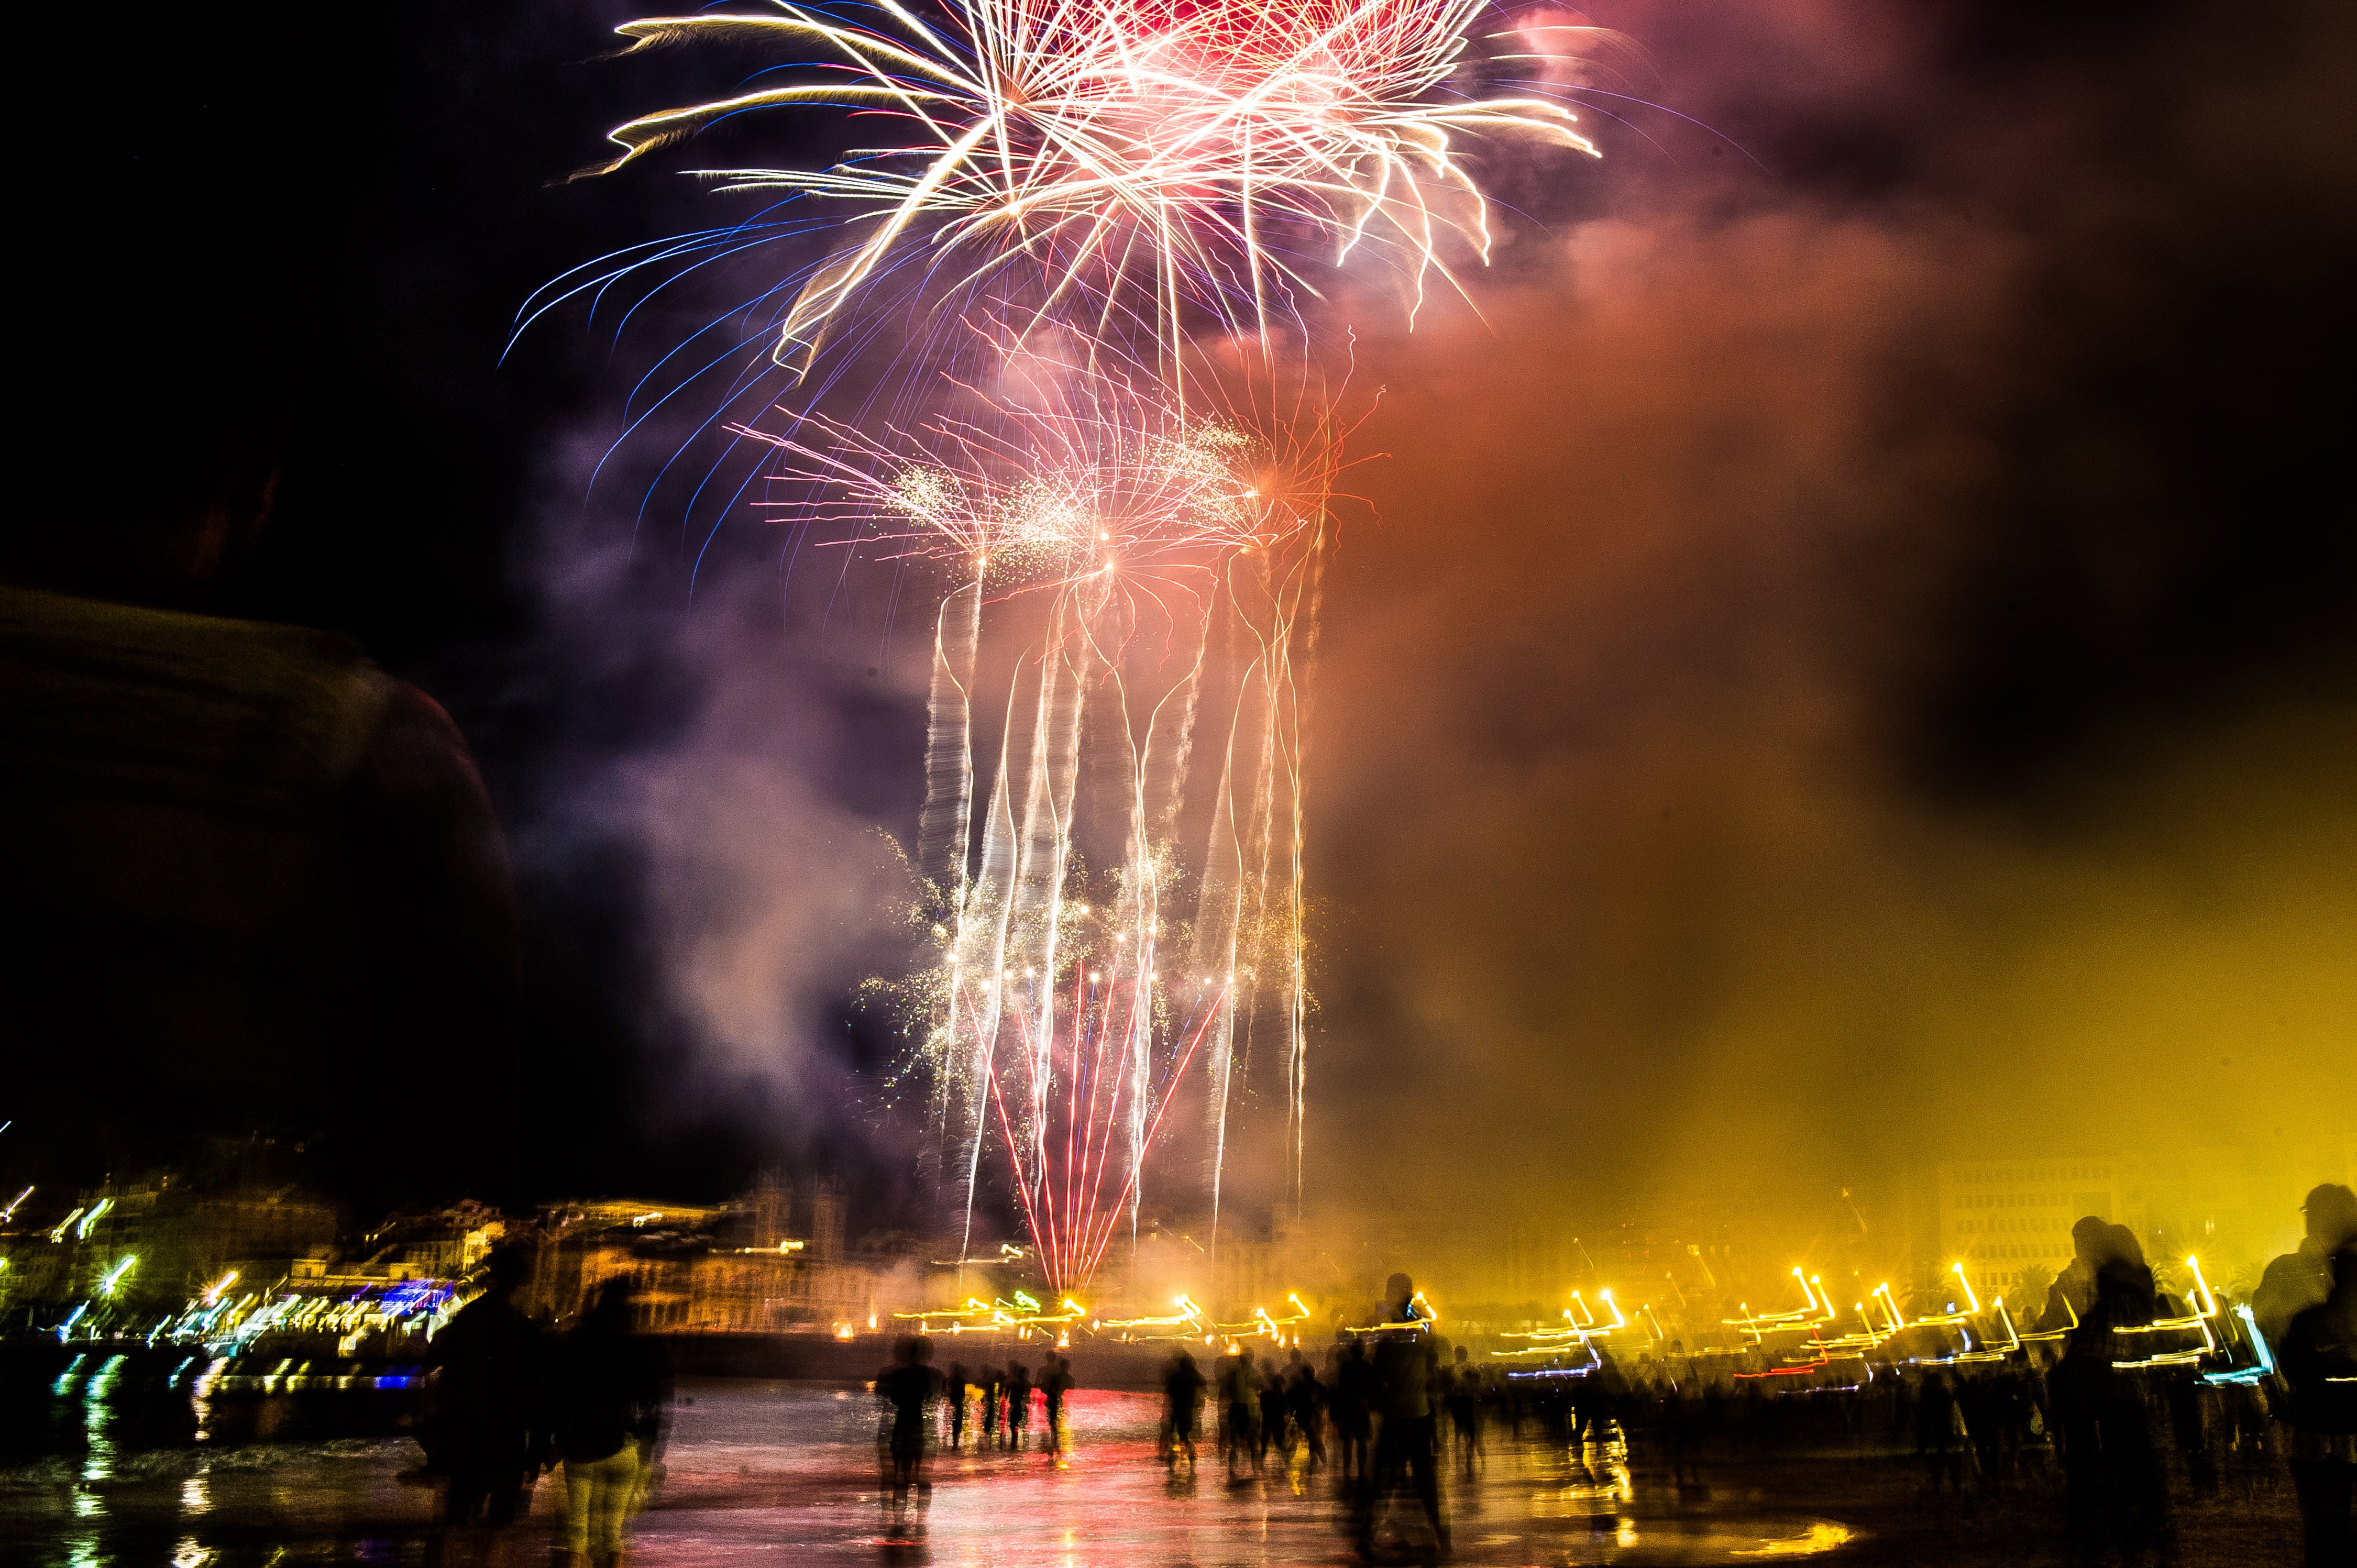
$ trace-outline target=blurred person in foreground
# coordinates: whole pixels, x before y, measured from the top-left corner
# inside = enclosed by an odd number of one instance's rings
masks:
[[[1232,1344],[1217,1364],[1215,1377],[1222,1409],[1221,1446],[1230,1481],[1237,1481],[1239,1463],[1249,1461],[1255,1475],[1259,1472],[1259,1460],[1254,1445],[1257,1419],[1257,1384],[1250,1358],[1242,1354],[1240,1348]]]
[[[2052,1281],[2038,1326],[2040,1332],[2066,1331],[2093,1307],[2098,1262],[2104,1251],[2107,1222],[2097,1215],[2081,1217],[2071,1229],[2074,1257]]]
[[[400,1126],[403,1180],[419,1167],[503,1177],[509,1155],[494,1130],[515,1089],[512,1074],[484,1073],[511,1052],[516,936],[506,852],[467,744],[442,708],[418,688],[387,675],[343,634],[242,617],[261,600],[244,587],[276,510],[295,399],[283,371],[214,368],[202,392],[114,439],[104,466],[64,475],[67,455],[48,453],[22,505],[32,520],[0,546],[0,881],[19,908],[39,911],[8,949],[8,1036],[27,1070],[14,1083],[18,1130],[63,1165],[184,1158],[171,1140],[265,1127],[344,1130],[349,1142],[325,1151],[348,1190],[392,1180],[380,1149],[351,1132],[386,1103],[381,1076],[385,1055],[427,1043],[447,1060],[467,1063],[474,1081]],[[92,1092],[86,1070],[97,1059],[113,1068],[104,1094]],[[393,1187],[361,1200],[415,1195]]]
[[[889,1441],[891,1480],[886,1508],[887,1514],[905,1516],[912,1487],[921,1508],[929,1503],[931,1487],[924,1474],[925,1442],[930,1408],[941,1386],[941,1377],[931,1368],[931,1346],[928,1337],[901,1337],[895,1344],[893,1366],[881,1376],[879,1390],[893,1412]]]
[[[2357,1561],[2357,1536],[2352,1536],[2352,1497],[2357,1494],[2357,1243],[2343,1246],[2325,1259],[2330,1283],[2325,1299],[2298,1313],[2285,1328],[2277,1352],[2279,1371],[2289,1391],[2283,1418],[2290,1428],[2289,1460],[2301,1512],[2307,1568],[2344,1568]]]
[[[529,1269],[529,1258],[520,1248],[496,1248],[484,1262],[484,1289],[433,1337],[426,1354],[431,1412],[420,1428],[419,1442],[427,1451],[430,1471],[447,1477],[443,1524],[433,1539],[431,1561],[450,1562],[457,1537],[481,1530],[491,1531],[488,1561],[505,1561],[507,1528],[516,1520],[544,1460],[545,1435],[540,1400],[544,1371],[543,1333],[511,1300]]]
[[[1174,1471],[1182,1450],[1190,1476],[1195,1471],[1197,1460],[1197,1434],[1200,1398],[1206,1380],[1197,1368],[1191,1354],[1182,1347],[1175,1349],[1166,1366],[1163,1384],[1166,1402],[1163,1441],[1165,1461]]]
[[[1362,1559],[1375,1556],[1375,1529],[1385,1495],[1405,1482],[1415,1493],[1442,1555],[1451,1551],[1450,1533],[1440,1513],[1433,1397],[1439,1356],[1428,1316],[1415,1304],[1412,1279],[1405,1273],[1394,1273],[1387,1282],[1385,1305],[1365,1337],[1373,1341],[1373,1411],[1376,1417],[1373,1455],[1359,1487],[1353,1520],[1354,1541]]]
[[[2357,1195],[2348,1186],[2328,1183],[2312,1187],[2303,1202],[2304,1236],[2297,1251],[2276,1257],[2267,1265],[2251,1300],[2255,1320],[2272,1349],[2279,1348],[2295,1317],[2326,1300],[2333,1285],[2330,1261],[2334,1253],[2357,1241]]]
[[[1048,1451],[1051,1455],[1060,1451],[1062,1444],[1064,1400],[1075,1382],[1069,1359],[1059,1355],[1049,1355],[1037,1381],[1043,1402],[1043,1416]]]
[[[2337,1374],[2316,1370],[2331,1364],[2338,1321],[2338,1342],[2346,1355],[2346,1310],[2337,1318],[2327,1309],[2336,1291],[2346,1291],[2347,1273],[2342,1262],[2357,1245],[2357,1195],[2345,1184],[2324,1183],[2312,1187],[2303,1200],[2304,1235],[2298,1250],[2271,1259],[2252,1295],[2252,1314],[2287,1386],[2286,1397],[2272,1401],[2302,1511],[2309,1563],[2357,1562],[2349,1541],[2352,1440],[2349,1427],[2333,1425],[2336,1411],[2345,1420],[2349,1383],[2332,1384],[2330,1378],[2351,1376],[2345,1365]],[[2297,1358],[2313,1385],[2305,1393],[2291,1369]]]
[[[555,1451],[563,1463],[566,1501],[564,1541],[567,1568],[616,1568],[621,1560],[627,1519],[640,1505],[656,1473],[671,1397],[669,1369],[659,1345],[633,1332],[632,1292],[629,1280],[618,1277],[604,1282],[594,1305],[553,1353],[546,1393],[548,1418]]]
[[[2144,1390],[2115,1363],[2139,1357],[2121,1332],[2147,1326],[2156,1316],[2157,1287],[2133,1232],[2124,1226],[2105,1224],[2100,1234],[2090,1237],[2093,1295],[2069,1333],[2066,1349],[2049,1383],[2061,1422],[2066,1485],[2064,1526],[2083,1562],[2099,1562],[2110,1545],[2117,1545],[2131,1563],[2156,1551],[2166,1560],[2172,1549],[2165,1477],[2153,1442]]]

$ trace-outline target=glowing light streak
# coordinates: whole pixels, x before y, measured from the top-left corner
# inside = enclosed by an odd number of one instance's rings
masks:
[[[1815,1287],[1817,1277],[1805,1275],[1797,1265],[1789,1271],[1803,1291],[1806,1306],[1791,1311],[1772,1314],[1752,1314],[1747,1303],[1738,1303],[1743,1316],[1721,1322],[1749,1337],[1754,1345],[1764,1345],[1768,1332],[1805,1332],[1816,1338],[1816,1329],[1834,1321],[1836,1315],[1828,1295],[1821,1301]]]
[[[2276,1369],[2271,1350],[2249,1305],[2237,1303],[2232,1311],[2243,1325],[2243,1337],[2252,1349],[2257,1363],[2255,1367],[2207,1375],[2206,1380],[2215,1383],[2249,1383],[2261,1381],[2274,1376]]]

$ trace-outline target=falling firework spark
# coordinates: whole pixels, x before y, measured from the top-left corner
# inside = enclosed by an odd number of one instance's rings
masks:
[[[787,503],[849,523],[847,534],[960,568],[969,579],[946,596],[937,622],[927,795],[918,860],[937,894],[939,968],[918,987],[933,1109],[970,1225],[985,1148],[998,1149],[1049,1285],[1060,1292],[1084,1284],[1126,1218],[1135,1224],[1146,1160],[1199,1063],[1209,1191],[1218,1203],[1240,1049],[1254,1026],[1274,1032],[1286,1081],[1291,1173],[1298,1182],[1303,1043],[1300,705],[1293,662],[1314,602],[1342,434],[1318,402],[1297,434],[1280,421],[1270,436],[1234,418],[1191,418],[1114,379],[1073,375],[1052,402],[1002,403],[883,440],[807,417],[775,436]],[[976,772],[976,693],[985,639],[1024,635],[985,785]],[[1225,727],[1209,745],[1218,780],[1194,843],[1182,844],[1189,766],[1205,721]]]

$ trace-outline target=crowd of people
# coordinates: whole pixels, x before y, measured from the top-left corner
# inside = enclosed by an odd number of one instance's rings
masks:
[[[1239,1344],[1200,1364],[1192,1348],[1174,1348],[1164,1369],[1159,1461],[1190,1477],[1211,1437],[1229,1480],[1325,1471],[1348,1502],[1351,1530],[1363,1552],[1393,1509],[1444,1552],[1450,1541],[1440,1491],[1446,1470],[1475,1476],[1486,1459],[1485,1432],[1542,1440],[1588,1466],[1599,1497],[1625,1486],[1631,1463],[1657,1466],[1682,1493],[1704,1487],[1704,1466],[1811,1455],[1877,1456],[1918,1466],[1926,1491],[1998,1495],[2061,1480],[2063,1530],[2085,1561],[2165,1559],[2170,1549],[2172,1497],[2255,1501],[2288,1468],[2301,1511],[2308,1563],[2351,1564],[2352,1477],[2357,1477],[2357,1197],[2331,1184],[2309,1195],[2304,1244],[2271,1263],[2249,1299],[2260,1361],[2225,1378],[2198,1359],[2149,1355],[2151,1329],[2190,1310],[2158,1288],[2132,1232],[2092,1216],[2074,1230],[2075,1260],[2053,1283],[2035,1343],[2007,1353],[1860,1359],[1792,1378],[1768,1358],[1668,1348],[1620,1360],[1599,1343],[1574,1367],[1480,1360],[1440,1337],[1404,1274],[1392,1276],[1382,1312],[1343,1330],[1318,1360],[1299,1347],[1256,1356]],[[967,1380],[952,1368],[948,1442],[961,1442],[969,1400],[979,1400],[986,1446],[992,1422],[1018,1447],[1030,1384],[1019,1366]],[[1070,1380],[1060,1359],[1050,1412]],[[921,1419],[899,1429],[920,1437]]]
[[[2309,1194],[2305,1243],[2270,1264],[2247,1301],[2259,1363],[2226,1377],[2196,1359],[2148,1355],[2154,1326],[2180,1316],[2125,1230],[2091,1218],[2074,1230],[2075,1260],[2053,1283],[2037,1341],[2004,1354],[1885,1357],[1779,1367],[1773,1359],[1684,1348],[1620,1359],[1599,1342],[1573,1365],[1485,1359],[1447,1343],[1405,1273],[1391,1276],[1383,1306],[1314,1357],[1299,1345],[1259,1355],[1236,1343],[1201,1365],[1193,1348],[1175,1347],[1163,1368],[1158,1460],[1189,1482],[1209,1440],[1229,1480],[1329,1478],[1361,1552],[1375,1553],[1379,1530],[1422,1536],[1421,1550],[1448,1552],[1445,1475],[1480,1473],[1491,1443],[1538,1441],[1586,1467],[1596,1498],[1627,1498],[1634,1466],[1655,1468],[1681,1496],[1706,1488],[1706,1466],[1850,1455],[1918,1466],[1924,1490],[1996,1496],[2061,1483],[2061,1528],[2085,1561],[2167,1559],[2173,1498],[2255,1501],[2288,1468],[2301,1511],[2309,1564],[2351,1564],[2352,1479],[2357,1477],[2357,1196],[2330,1184]],[[518,1260],[495,1253],[485,1290],[434,1339],[434,1406],[420,1430],[453,1530],[507,1524],[539,1474],[562,1469],[565,1546],[577,1568],[619,1556],[624,1521],[643,1498],[663,1439],[669,1381],[654,1342],[631,1334],[629,1285],[611,1280],[571,1332],[552,1337],[510,1303]],[[1072,1365],[1062,1355],[936,1370],[929,1340],[910,1336],[875,1379],[887,1515],[925,1505],[931,1451],[1062,1454]]]

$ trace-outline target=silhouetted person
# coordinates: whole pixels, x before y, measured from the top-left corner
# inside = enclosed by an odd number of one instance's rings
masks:
[[[1231,1480],[1236,1479],[1239,1461],[1250,1462],[1257,1472],[1258,1459],[1253,1446],[1256,1423],[1257,1386],[1249,1357],[1232,1351],[1219,1359],[1215,1374],[1222,1416],[1221,1434],[1222,1453]]]
[[[1664,1440],[1670,1455],[1673,1486],[1681,1489],[1702,1487],[1699,1457],[1707,1434],[1703,1426],[1701,1391],[1691,1359],[1685,1357],[1683,1340],[1672,1340],[1665,1363],[1662,1413]]]
[[[1182,1449],[1191,1473],[1197,1461],[1197,1432],[1200,1403],[1205,1381],[1189,1351],[1181,1348],[1175,1349],[1166,1368],[1163,1385],[1166,1402],[1165,1420],[1168,1434],[1166,1458],[1174,1466]]]
[[[2136,1358],[2125,1354],[2121,1330],[2140,1328],[2153,1322],[2156,1301],[2154,1280],[2133,1233],[2124,1226],[2108,1225],[2093,1244],[2093,1295],[2071,1335],[2050,1384],[2062,1423],[2066,1484],[2066,1526],[2083,1556],[2091,1560],[2113,1543],[2135,1556],[2148,1548],[2166,1546],[2168,1525],[2165,1479],[2153,1444],[2141,1390],[2114,1362]]]
[[[1329,1397],[1329,1407],[1340,1452],[1340,1478],[1345,1485],[1363,1480],[1370,1467],[1372,1412],[1374,1398],[1374,1370],[1361,1338],[1351,1335],[1340,1348]]]
[[[992,1445],[998,1429],[999,1407],[1005,1386],[1005,1375],[1000,1369],[986,1365],[978,1371],[976,1379],[981,1396],[980,1447],[986,1449]]]
[[[1916,1448],[1924,1464],[1927,1489],[1937,1492],[1944,1480],[1953,1490],[1962,1491],[1962,1456],[1958,1434],[1958,1396],[1944,1373],[1933,1369],[1923,1376],[1916,1407]]]
[[[529,1271],[530,1261],[519,1248],[495,1249],[484,1262],[484,1289],[434,1336],[426,1353],[433,1408],[423,1434],[434,1469],[447,1477],[444,1518],[446,1527],[503,1529],[514,1520],[530,1484],[539,1471],[545,1439],[540,1417],[541,1382],[544,1372],[542,1331],[511,1303],[511,1294]],[[448,1548],[437,1536],[436,1556]]]
[[[1033,1389],[1029,1369],[1024,1363],[1010,1360],[1006,1375],[1006,1446],[1017,1451],[1021,1448],[1028,1425]]]
[[[1281,1465],[1289,1454],[1286,1432],[1288,1412],[1285,1381],[1272,1361],[1263,1359],[1260,1369],[1259,1415],[1256,1452],[1257,1458],[1264,1459],[1271,1446],[1276,1447]]]
[[[1308,1463],[1315,1467],[1325,1460],[1323,1435],[1325,1391],[1314,1369],[1297,1348],[1294,1351],[1286,1396],[1290,1416],[1308,1446]]]
[[[2183,1458],[2190,1487],[2197,1496],[2208,1496],[2216,1490],[2216,1473],[2212,1455],[2200,1373],[2193,1366],[2171,1367],[2162,1376],[2161,1381],[2174,1447]]]
[[[1481,1391],[1478,1369],[1470,1363],[1469,1348],[1459,1345],[1454,1351],[1453,1375],[1448,1386],[1447,1404],[1467,1475],[1472,1475],[1480,1447],[1480,1411]]]
[[[1432,1384],[1438,1367],[1427,1317],[1415,1306],[1411,1278],[1396,1273],[1387,1280],[1386,1303],[1372,1329],[1375,1434],[1372,1460],[1360,1487],[1354,1533],[1361,1555],[1372,1556],[1378,1509],[1385,1492],[1404,1480],[1416,1496],[1442,1552],[1448,1551],[1451,1538],[1440,1513]]]
[[[2108,1223],[2101,1218],[2090,1214],[2074,1222],[2071,1230],[2074,1256],[2051,1283],[2038,1326],[2040,1332],[2063,1332],[2091,1309],[2094,1297],[2096,1268],[2104,1250]]]
[[[2253,1316],[2272,1348],[2279,1344],[2296,1316],[2325,1301],[2333,1284],[2329,1262],[2333,1253],[2357,1240],[2357,1194],[2341,1184],[2320,1184],[2309,1191],[2303,1203],[2305,1231],[2298,1250],[2270,1261],[2252,1297]]]
[[[894,1366],[884,1375],[882,1391],[893,1412],[889,1441],[891,1480],[888,1510],[905,1510],[912,1486],[918,1490],[920,1504],[929,1499],[931,1487],[922,1475],[930,1406],[941,1382],[931,1366],[931,1348],[927,1337],[903,1337],[895,1343]]]
[[[961,1448],[965,1422],[969,1377],[961,1362],[952,1360],[949,1365],[944,1381],[943,1397],[947,1401],[950,1426],[949,1444],[954,1451]]]
[[[2357,1478],[2357,1245],[2349,1245],[2330,1255],[2326,1263],[2332,1282],[2325,1300],[2297,1314],[2284,1331],[2276,1360],[2289,1392],[2285,1418],[2289,1429],[2288,1456],[2302,1514],[2306,1564],[2310,1568],[2357,1563],[2357,1539],[2352,1539],[2352,1478]]]
[[[1059,1355],[1049,1355],[1037,1383],[1043,1400],[1043,1417],[1048,1448],[1051,1454],[1060,1450],[1063,1423],[1063,1401],[1074,1383],[1069,1359]]]
[[[565,1544],[576,1567],[594,1560],[610,1568],[622,1555],[624,1526],[654,1473],[670,1400],[670,1378],[660,1347],[632,1332],[632,1294],[627,1278],[606,1280],[584,1321],[563,1338],[553,1358],[547,1393],[549,1421],[556,1452],[562,1458],[566,1495]]]

